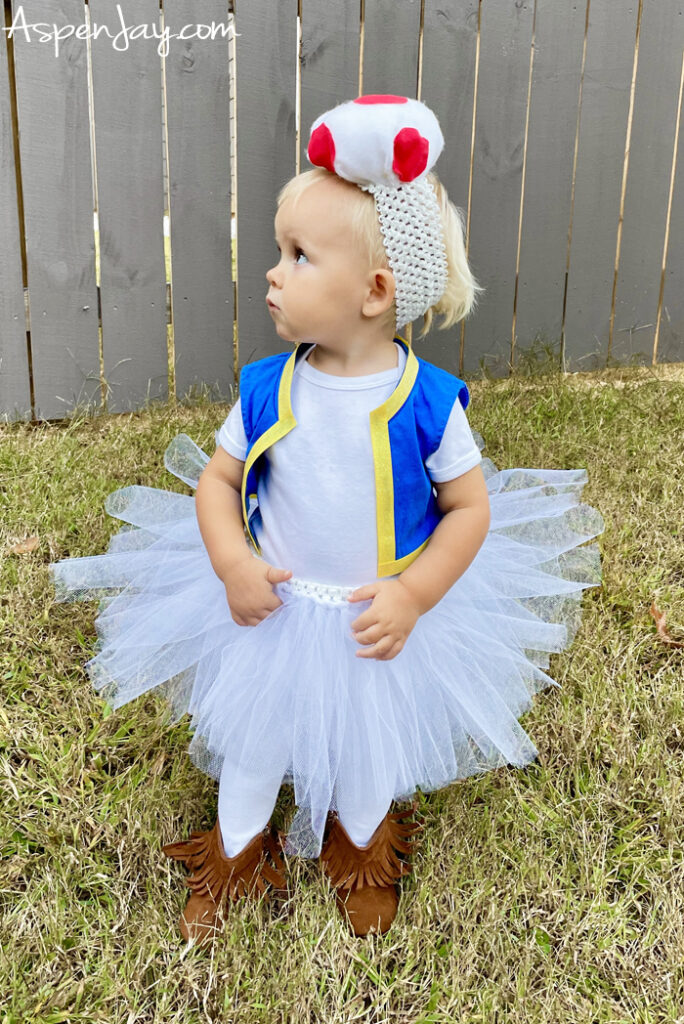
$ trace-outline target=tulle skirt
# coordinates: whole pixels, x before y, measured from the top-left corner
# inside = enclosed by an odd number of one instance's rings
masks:
[[[604,528],[598,511],[580,501],[586,470],[498,469],[486,458],[482,463],[490,498],[491,524],[486,540],[468,569],[432,609],[420,617],[401,652],[389,662],[357,657],[350,624],[371,602],[347,603],[348,588],[318,587],[296,580],[275,586],[282,605],[255,627],[239,627],[231,618],[223,583],[214,572],[198,529],[194,496],[141,486],[127,486],[108,495],[105,510],[124,523],[104,554],[53,562],[49,567],[57,602],[98,598],[96,651],[85,667],[94,686],[114,709],[153,689],[169,700],[175,723],[188,711],[192,736],[188,754],[199,768],[218,780],[226,757],[239,772],[257,775],[267,766],[293,786],[296,812],[288,833],[285,851],[312,858],[319,854],[328,810],[361,802],[371,793],[400,801],[504,764],[525,765],[537,756],[536,748],[518,721],[537,691],[556,683],[547,673],[550,655],[569,646],[580,623],[582,590],[600,583],[600,556],[594,539]],[[209,457],[185,434],[179,434],[165,451],[165,467],[193,489]]]

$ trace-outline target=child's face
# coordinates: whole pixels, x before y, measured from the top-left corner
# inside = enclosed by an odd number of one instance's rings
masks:
[[[276,329],[281,338],[294,342],[310,342],[337,347],[356,329],[363,318],[361,310],[368,285],[372,278],[366,254],[361,252],[349,226],[347,186],[332,179],[316,182],[300,195],[296,208],[287,200],[281,204],[275,218],[276,243],[281,252],[279,262],[265,274],[270,286],[267,298]]]

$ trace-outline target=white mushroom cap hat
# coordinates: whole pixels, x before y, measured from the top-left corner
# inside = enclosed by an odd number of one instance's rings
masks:
[[[318,117],[311,127],[307,156],[313,165],[322,167],[373,194],[389,263],[395,279],[396,326],[398,330],[424,313],[440,299],[446,287],[448,267],[439,204],[434,189],[426,177],[444,148],[444,139],[438,120],[432,111],[421,101],[397,95],[366,95],[340,104]]]

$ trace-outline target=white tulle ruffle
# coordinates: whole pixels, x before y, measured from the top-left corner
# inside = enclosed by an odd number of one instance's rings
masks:
[[[510,469],[500,471],[486,458],[482,464],[489,492],[492,517],[489,534],[471,566],[433,609],[421,616],[400,655],[389,661],[358,658],[350,624],[370,603],[348,603],[343,592],[297,581],[276,586],[283,604],[256,627],[239,627],[231,618],[222,581],[214,573],[197,525],[194,497],[143,486],[127,486],[107,496],[106,511],[125,523],[104,554],[50,563],[57,602],[98,598],[96,652],[85,667],[95,687],[114,709],[155,688],[171,702],[174,722],[189,711],[193,736],[188,753],[200,768],[218,780],[226,756],[243,771],[258,772],[260,764],[282,765],[283,781],[293,783],[296,809],[285,850],[312,858],[319,854],[327,811],[337,808],[338,794],[361,801],[370,790],[398,800],[504,764],[525,765],[536,757],[536,748],[519,723],[534,693],[555,682],[547,673],[550,653],[568,647],[580,623],[582,590],[600,582],[600,556],[594,539],[604,528],[599,512],[579,500],[587,476],[584,470]],[[179,434],[165,451],[165,467],[193,489],[209,457],[185,434]]]

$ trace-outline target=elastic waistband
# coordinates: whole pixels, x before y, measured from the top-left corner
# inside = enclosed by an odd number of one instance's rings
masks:
[[[294,577],[289,580],[277,584],[277,588],[282,588],[288,592],[309,597],[321,603],[343,605],[349,605],[347,598],[357,588],[323,584]]]

